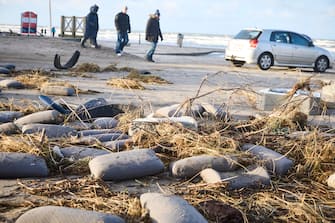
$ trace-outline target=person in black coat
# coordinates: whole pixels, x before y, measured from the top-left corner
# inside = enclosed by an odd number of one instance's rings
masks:
[[[155,52],[157,45],[159,37],[160,37],[161,41],[163,41],[163,37],[161,32],[159,20],[160,20],[160,14],[159,10],[156,10],[155,14],[152,15],[151,14],[147,23],[146,30],[146,37],[145,37],[147,41],[151,42],[151,48],[146,54],[146,60],[152,62],[156,62],[153,60],[153,56]]]
[[[118,56],[121,56],[124,48],[128,43],[129,42],[128,33],[131,33],[130,20],[128,14],[127,15],[128,8],[126,5],[122,10],[122,11],[118,13],[115,17],[115,25],[117,32],[117,40],[116,47],[115,51]]]
[[[87,39],[90,39],[91,45],[91,46],[95,48],[99,48],[96,38],[97,38],[97,34],[99,29],[98,15],[97,13],[99,8],[97,5],[93,5],[90,9],[90,13],[86,16],[86,23],[84,37],[81,43],[81,47],[85,47],[85,43]]]

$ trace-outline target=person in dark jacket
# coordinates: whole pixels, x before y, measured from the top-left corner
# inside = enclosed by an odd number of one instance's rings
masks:
[[[160,37],[161,41],[163,41],[163,37],[161,32],[159,20],[160,20],[160,14],[159,10],[155,10],[157,11],[152,15],[151,14],[147,23],[146,30],[146,37],[145,37],[147,41],[151,42],[151,49],[146,53],[146,57],[147,61],[154,62],[153,57],[154,54],[156,49],[159,37]]]
[[[86,16],[86,23],[84,37],[81,43],[81,47],[85,47],[85,43],[87,39],[90,39],[91,45],[91,46],[95,48],[99,48],[96,38],[97,38],[97,34],[99,29],[98,15],[97,13],[99,8],[97,5],[93,5],[90,9],[90,13]]]
[[[118,13],[115,17],[115,27],[117,31],[117,40],[116,47],[115,51],[118,56],[121,56],[124,48],[128,43],[129,42],[128,33],[131,33],[130,19],[129,18],[128,13],[127,15],[128,8],[126,5],[122,10],[122,11]]]

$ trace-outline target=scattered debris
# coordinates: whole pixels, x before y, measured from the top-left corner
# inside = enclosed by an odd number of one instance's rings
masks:
[[[58,69],[69,69],[73,67],[77,62],[80,56],[80,52],[79,51],[75,51],[71,58],[69,60],[65,65],[61,65],[60,60],[60,55],[56,54],[54,58],[54,66]]]
[[[30,71],[21,71],[16,73],[16,75],[15,79],[20,82],[24,84],[25,88],[32,89],[40,89],[43,84],[49,81],[50,81],[51,74],[44,71],[39,70],[33,71],[34,70]]]
[[[179,109],[180,105],[169,107],[166,111],[152,112],[166,117],[145,117],[137,110],[126,111],[122,105],[111,104],[102,98],[96,98],[74,108],[63,107],[47,97],[47,105],[60,106],[68,111],[61,114],[53,109],[40,111],[41,107],[28,109],[27,104],[10,101],[0,104],[0,109],[4,111],[22,111],[24,116],[6,120],[10,126],[16,128],[12,135],[1,135],[0,153],[19,153],[29,157],[38,158],[45,162],[49,178],[19,179],[13,194],[1,198],[0,204],[6,207],[3,212],[20,209],[16,214],[24,219],[39,207],[41,211],[52,206],[62,219],[64,212],[72,214],[80,219],[83,210],[93,209],[102,213],[111,213],[122,218],[128,222],[148,222],[154,220],[170,218],[173,223],[181,211],[190,222],[222,221],[237,222],[245,221],[254,222],[334,222],[335,196],[333,192],[334,170],[334,151],[335,145],[333,128],[308,125],[306,114],[284,109],[263,117],[242,121],[231,118],[222,118],[222,115],[228,116],[228,109],[223,113],[223,106],[195,106],[194,99],[189,100],[183,104],[187,109]],[[0,161],[0,166],[23,165],[14,155],[14,159]],[[170,118],[170,113],[189,116],[184,121],[178,117]],[[134,124],[141,123],[132,134],[127,134]],[[171,208],[167,216],[159,210]],[[24,201],[14,198],[17,196],[24,195]],[[43,211],[37,215],[48,215],[49,211]],[[173,176],[187,178],[181,181]],[[171,166],[172,175],[168,170],[167,166]],[[151,120],[150,127],[144,125]],[[36,129],[27,134],[28,129]],[[147,194],[147,191],[160,192]],[[210,119],[205,114],[212,114]],[[22,169],[18,166],[15,170]],[[89,176],[89,171],[94,177]]]
[[[94,73],[101,72],[101,68],[96,64],[92,63],[84,63],[79,65],[78,64],[75,68],[74,67],[72,71],[77,72],[90,72]]]
[[[133,70],[124,78],[127,79],[134,80],[149,84],[172,84],[171,82],[167,81],[162,78],[158,76],[150,75],[146,75],[140,74],[137,70]]]
[[[139,81],[135,80],[133,80],[122,78],[112,78],[107,82],[107,86],[108,85],[119,88],[128,89],[145,90],[146,88],[142,85],[141,85]]]
[[[151,84],[172,84],[160,77],[152,75],[145,75],[141,74],[137,71],[138,70],[132,69],[128,75],[122,78],[113,78],[109,80],[108,79],[107,85],[110,85],[114,87],[128,89],[135,89],[142,90],[147,89],[140,83]]]

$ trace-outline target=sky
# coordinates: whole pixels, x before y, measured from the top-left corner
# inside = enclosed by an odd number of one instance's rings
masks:
[[[127,5],[133,31],[144,31],[149,14],[159,9],[161,13],[161,19],[160,23],[162,32],[192,33],[233,35],[239,32],[243,28],[251,27],[281,29],[290,30],[309,35],[313,38],[326,39],[335,39],[335,0],[50,0],[52,12],[52,24],[56,27],[60,27],[60,18],[62,15],[67,16],[85,16],[89,11],[90,6],[97,4],[99,7],[99,24],[102,29],[115,29],[114,24],[114,17],[116,13],[120,12],[123,6]],[[25,11],[32,11],[38,14],[38,26],[49,26],[49,0],[0,0],[0,24],[7,24],[20,25],[20,14]]]

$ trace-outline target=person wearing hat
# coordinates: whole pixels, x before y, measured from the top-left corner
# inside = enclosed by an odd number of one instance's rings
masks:
[[[160,37],[161,41],[163,41],[163,37],[161,32],[159,20],[160,20],[160,13],[158,9],[157,9],[155,13],[152,16],[151,14],[147,23],[146,30],[146,34],[145,39],[150,42],[151,42],[151,48],[147,51],[146,56],[146,60],[152,62],[156,62],[153,60],[153,56],[155,52],[157,45],[159,37]]]
[[[81,42],[81,46],[84,47],[85,47],[85,42],[88,40],[86,39],[90,39],[91,45],[91,46],[95,48],[99,48],[96,38],[97,38],[97,33],[99,29],[98,15],[97,13],[99,8],[97,5],[93,5],[90,9],[90,13],[86,16],[86,23],[84,37],[82,41]]]
[[[118,13],[115,17],[115,25],[117,32],[117,40],[115,52],[118,56],[121,56],[123,51],[124,46],[126,46],[129,40],[128,35],[128,33],[131,33],[130,20],[128,14],[127,15],[128,8],[126,5],[122,10],[122,11]]]

